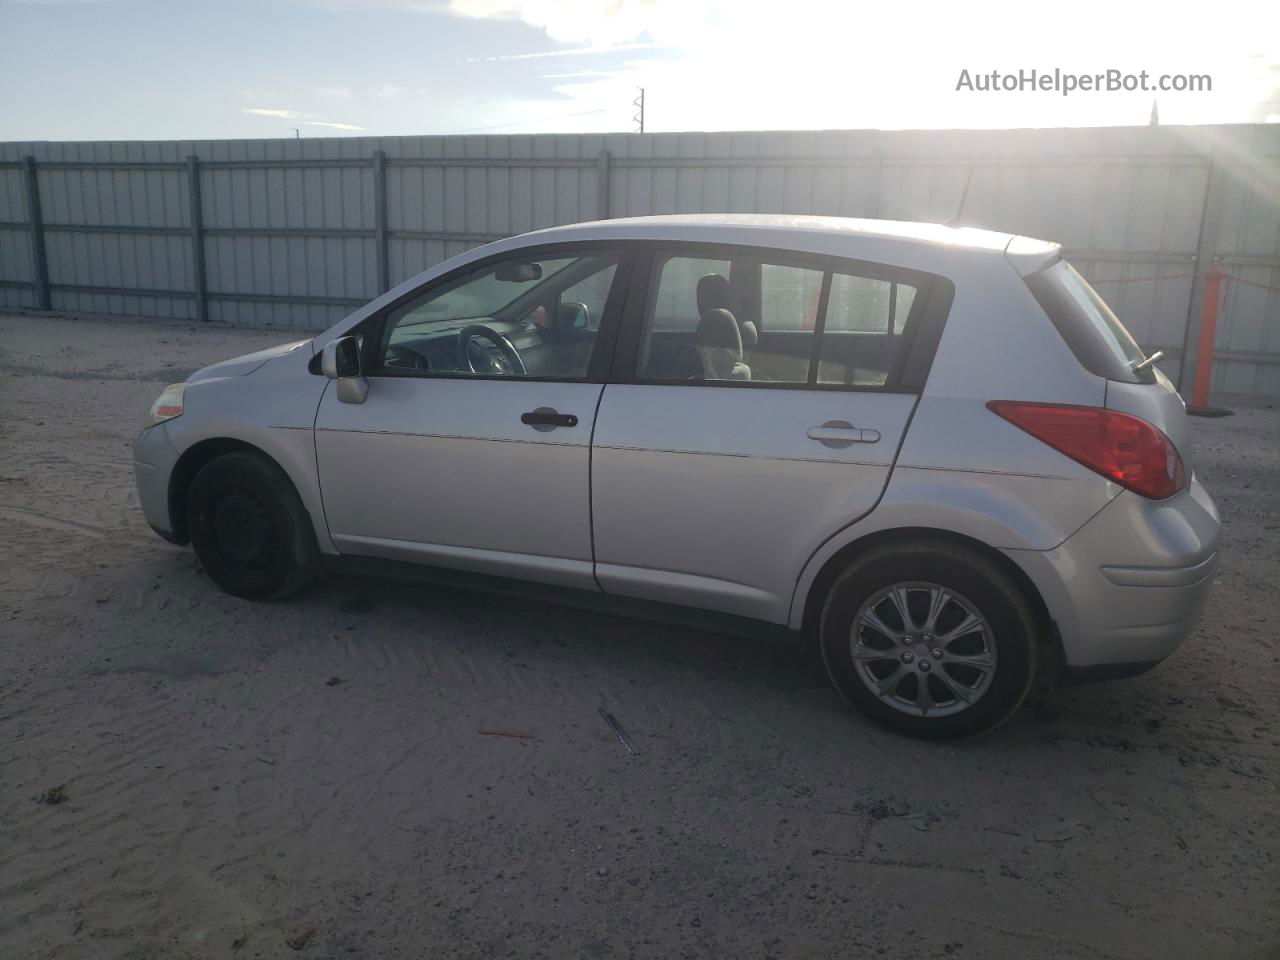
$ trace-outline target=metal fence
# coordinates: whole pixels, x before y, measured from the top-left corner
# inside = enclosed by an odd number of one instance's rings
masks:
[[[1280,397],[1280,125],[979,131],[855,131],[361,138],[255,141],[0,144],[0,308],[166,317],[318,331],[407,276],[477,244],[530,229],[602,217],[678,212],[780,212],[961,222],[1061,241],[1073,261],[1101,290],[1145,347],[1164,349],[1185,374],[1194,360],[1205,272],[1213,266],[1227,274],[1215,343],[1214,390]]]

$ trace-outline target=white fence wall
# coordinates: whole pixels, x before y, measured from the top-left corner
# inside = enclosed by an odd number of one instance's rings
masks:
[[[1164,348],[1176,361],[1199,330],[1201,277],[1213,264],[1227,274],[1216,341],[1214,390],[1280,397],[1280,126],[1236,126],[987,131],[857,131],[359,138],[258,141],[0,144],[0,307],[213,320],[244,325],[320,330],[388,286],[469,247],[513,233],[580,220],[668,212],[784,212],[945,221],[961,214],[963,223],[1058,240],[1147,348]]]

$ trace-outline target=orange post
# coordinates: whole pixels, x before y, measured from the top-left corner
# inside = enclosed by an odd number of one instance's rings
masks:
[[[1201,328],[1199,333],[1192,405],[1197,408],[1207,408],[1208,404],[1214,346],[1216,335],[1216,327],[1223,274],[1214,266],[1206,273],[1204,289]]]

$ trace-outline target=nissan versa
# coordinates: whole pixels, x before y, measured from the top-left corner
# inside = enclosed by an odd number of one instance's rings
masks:
[[[307,583],[327,560],[375,570],[415,564],[609,598],[628,609],[665,615],[692,608],[740,626],[767,624],[816,638],[836,690],[873,719],[904,733],[942,738],[984,732],[1010,717],[1037,682],[1134,674],[1167,657],[1192,631],[1212,585],[1220,532],[1216,507],[1193,473],[1185,408],[1177,393],[1055,244],[968,228],[816,217],[703,215],[624,219],[554,228],[482,246],[404,282],[317,337],[213,365],[162,391],[134,448],[137,488],[147,520],[164,539],[191,544],[211,578],[228,593],[252,599],[280,598]]]

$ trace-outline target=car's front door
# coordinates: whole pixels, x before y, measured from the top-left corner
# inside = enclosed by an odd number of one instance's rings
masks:
[[[868,264],[745,249],[686,246],[651,250],[638,260],[614,377],[602,396],[593,445],[592,486],[597,578],[605,592],[702,607],[785,623],[794,586],[803,565],[825,539],[870,511],[882,494],[917,397],[920,372],[905,369],[923,330],[934,329],[937,308],[950,283],[919,273]]]
[[[621,250],[578,246],[505,255],[438,280],[362,325],[358,332],[368,390],[363,402],[343,402],[332,383],[321,400],[316,423],[316,452],[326,519],[334,545],[344,554],[412,561],[593,589],[589,481],[590,436],[611,346],[623,260]]]

